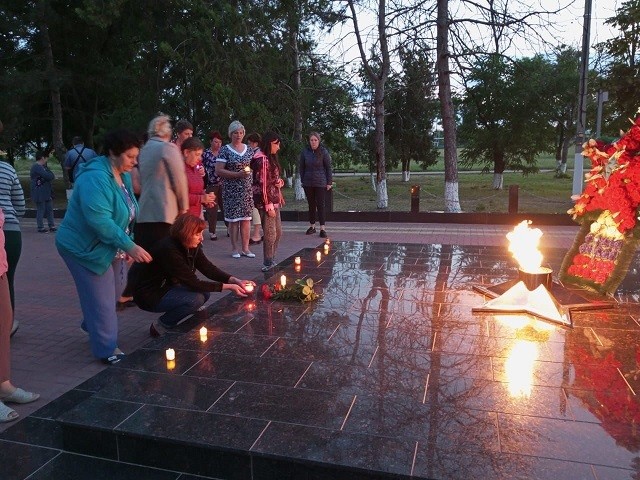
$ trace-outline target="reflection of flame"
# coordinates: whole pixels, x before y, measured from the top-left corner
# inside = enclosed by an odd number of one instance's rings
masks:
[[[515,227],[513,231],[509,232],[506,236],[510,243],[509,250],[513,255],[522,270],[531,273],[537,273],[541,265],[543,257],[541,252],[537,249],[543,232],[537,228],[533,229],[529,228],[530,220],[524,220]]]
[[[505,364],[505,373],[510,395],[514,397],[530,397],[533,385],[533,377],[534,363],[538,357],[538,344],[534,342],[526,340],[517,340],[510,352]]]

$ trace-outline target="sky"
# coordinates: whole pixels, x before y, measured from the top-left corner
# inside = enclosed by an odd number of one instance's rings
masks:
[[[561,13],[548,17],[548,24],[558,42],[562,42],[577,49],[581,49],[582,41],[585,6],[585,0],[527,0],[527,7],[538,10],[556,10],[559,4],[565,7]],[[330,34],[323,37],[320,43],[320,49],[339,62],[343,61],[355,68],[360,64],[359,55],[352,31],[352,24],[348,23],[335,29]],[[608,39],[615,35],[616,31],[603,23],[608,19],[614,16],[617,9],[622,4],[622,0],[591,0],[591,21],[590,42],[591,46]],[[512,56],[519,57],[532,56],[537,53],[541,53],[540,48],[529,38],[524,38],[517,41],[509,52]],[[357,16],[362,31],[375,28],[375,15],[371,12],[365,12]],[[455,4],[455,0],[450,0],[453,9]],[[374,32],[371,38],[377,38]]]

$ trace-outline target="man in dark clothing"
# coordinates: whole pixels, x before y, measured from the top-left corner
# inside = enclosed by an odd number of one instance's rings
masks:
[[[90,148],[85,147],[82,137],[76,136],[72,139],[73,147],[65,154],[64,167],[67,172],[68,177],[71,183],[73,183],[78,171],[78,168],[81,163],[84,163],[97,156],[96,152]]]

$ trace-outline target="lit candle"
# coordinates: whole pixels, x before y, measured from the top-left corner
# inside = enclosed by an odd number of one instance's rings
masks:
[[[175,350],[171,348],[170,348],[166,350],[166,359],[170,361],[176,360],[175,359]]]
[[[249,173],[251,170],[249,166],[245,166],[244,169],[245,172]]]
[[[319,251],[317,251],[316,256],[317,261],[320,262],[321,260],[321,252]]]
[[[246,283],[244,287],[246,293],[252,293],[254,290],[254,285],[250,283]]]
[[[329,253],[329,246],[330,245],[326,244],[324,246],[324,251],[325,255]]]
[[[301,258],[300,256],[296,256],[294,260],[295,265],[300,265],[301,263]]]
[[[286,281],[287,283],[286,275],[282,274],[280,278],[280,283],[283,288],[286,287]]]
[[[207,332],[207,328],[203,326],[199,331],[201,337],[202,336],[207,336],[208,330]]]

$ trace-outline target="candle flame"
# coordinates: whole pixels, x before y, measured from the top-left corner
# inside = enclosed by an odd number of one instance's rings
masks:
[[[513,231],[509,232],[506,236],[510,243],[509,250],[518,263],[521,270],[530,273],[538,273],[544,257],[538,248],[541,237],[543,233],[539,228],[530,228],[529,226],[532,222],[529,220],[524,220],[515,227]]]

